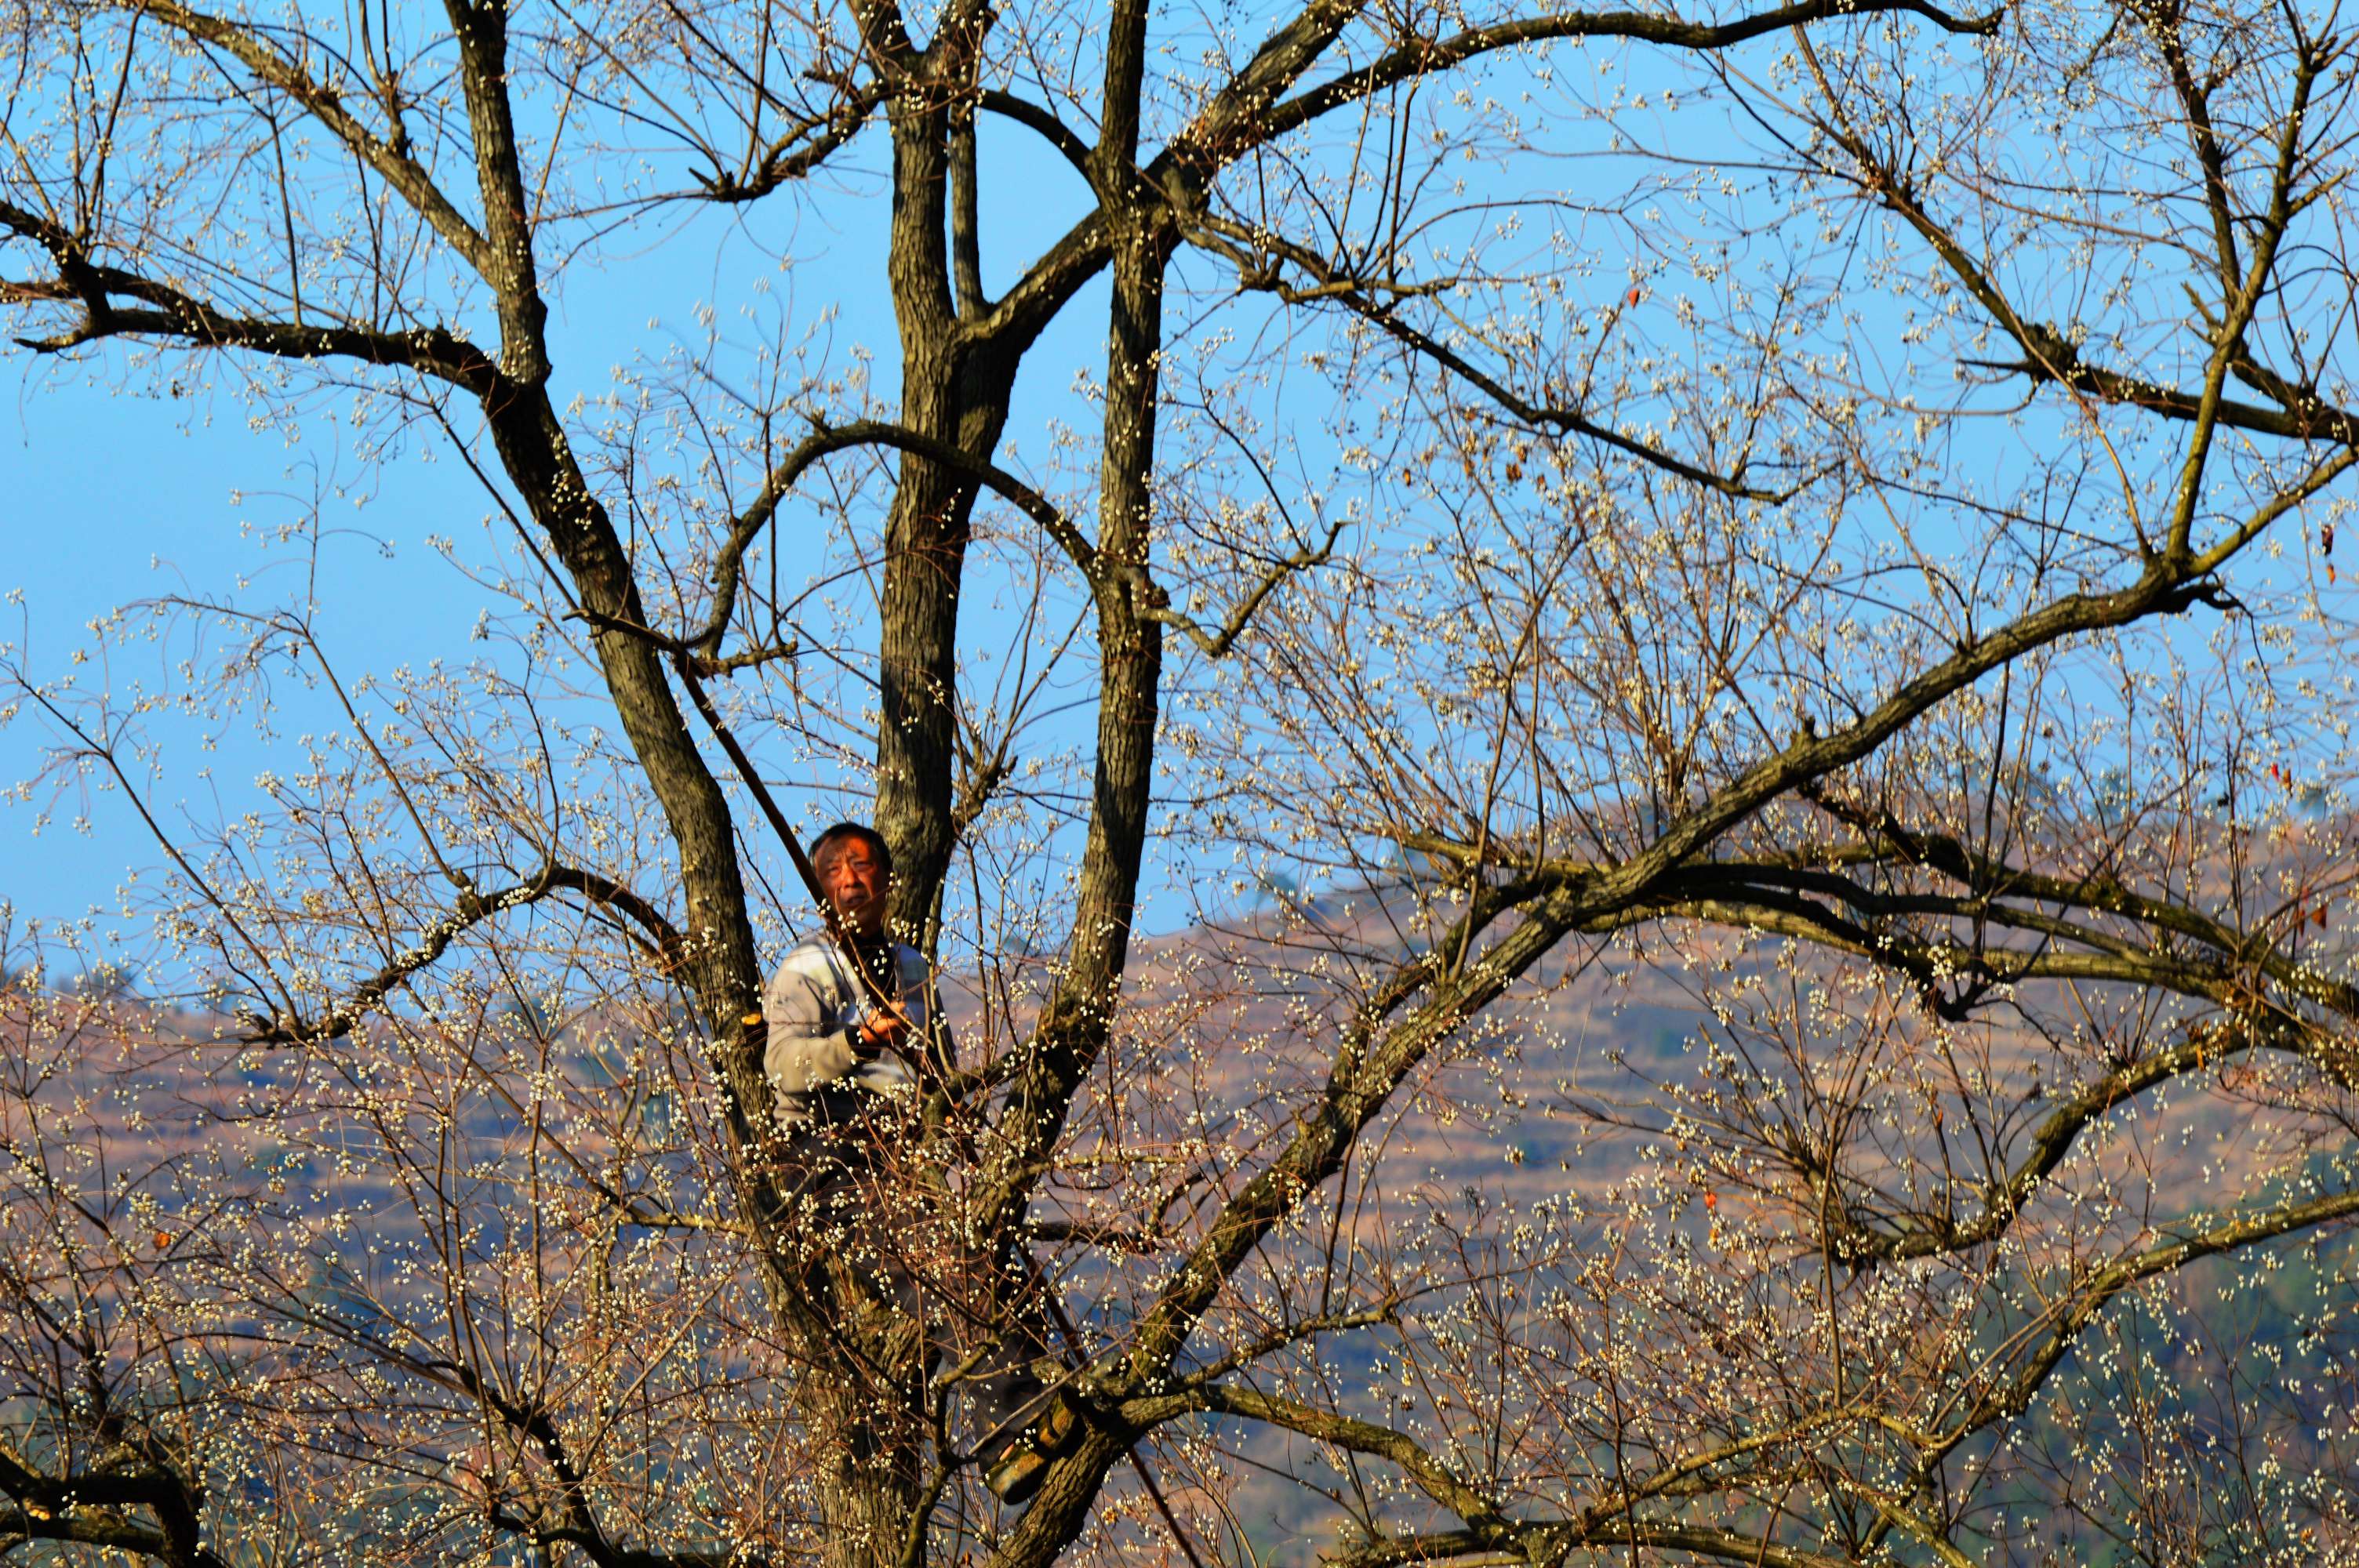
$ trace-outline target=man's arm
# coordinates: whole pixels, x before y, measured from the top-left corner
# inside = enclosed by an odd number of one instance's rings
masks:
[[[763,1011],[767,1032],[764,1059],[765,1071],[777,1093],[797,1095],[845,1077],[863,1056],[851,1031],[837,1021],[840,1000],[834,980],[810,949],[799,949],[789,955],[765,989]]]

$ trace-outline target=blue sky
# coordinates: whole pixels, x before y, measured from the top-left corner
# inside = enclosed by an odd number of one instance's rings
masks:
[[[499,603],[426,546],[429,534],[453,537],[475,556],[500,546],[505,524],[482,532],[491,503],[458,461],[363,463],[325,406],[292,442],[277,428],[252,429],[236,374],[217,371],[208,387],[116,395],[125,352],[106,347],[68,365],[0,353],[0,513],[18,547],[0,568],[0,591],[20,594],[0,620],[0,643],[39,681],[69,675],[76,651],[99,646],[88,625],[126,603],[163,594],[302,598],[305,553],[276,538],[279,528],[316,514],[329,530],[318,547],[320,633],[339,664],[364,672],[466,653],[468,632]],[[615,238],[553,288],[557,404],[609,388],[611,369],[704,341],[703,306],[729,330],[745,306],[797,323],[828,322],[838,364],[854,342],[875,352],[876,393],[890,402],[895,337],[881,278],[886,218],[881,134],[873,129],[841,157],[825,188],[729,210],[678,211]],[[1628,175],[1603,171],[1605,137],[1644,134],[1689,160],[1736,153],[1734,135],[1684,64],[1642,48],[1599,46],[1554,53],[1564,77],[1555,105],[1680,82],[1681,111],[1615,109],[1611,124],[1549,126],[1553,154],[1482,188],[1494,166],[1474,166],[1473,201],[1562,193],[1570,209],[1593,182],[1607,193]],[[20,918],[70,919],[110,910],[126,871],[157,864],[158,849],[119,796],[83,794],[72,782],[0,806],[0,893]],[[1083,211],[1086,195],[1073,171],[1033,135],[986,116],[983,123],[984,284],[998,288]],[[1063,462],[1062,483],[1085,483],[1087,457],[1061,460],[1042,438],[1057,418],[1087,431],[1095,414],[1072,384],[1103,367],[1103,290],[1079,298],[1028,358],[1001,457],[1020,474]],[[211,736],[162,717],[153,723],[170,747],[151,804],[159,813],[234,811],[255,773],[274,762],[274,742],[239,729]],[[1315,474],[1345,391],[1306,373],[1269,409]],[[1643,214],[1574,214],[1603,297],[1619,297],[1625,267],[1647,259]],[[118,640],[79,681],[124,692],[133,681],[170,687],[175,652]],[[0,783],[33,778],[56,735],[29,711],[0,728]],[[964,645],[983,650],[1015,634],[1006,609],[980,591],[965,603]],[[332,716],[320,695],[288,689],[281,733]],[[1256,297],[1211,321],[1252,343]],[[1088,735],[1086,691],[1058,721],[1074,741]],[[1489,86],[1508,101],[1531,81],[1503,63]],[[2004,442],[1958,455],[2005,475]],[[1186,897],[1149,912],[1150,928],[1187,915]],[[1202,321],[1174,319],[1174,334],[1204,330]],[[1788,236],[1746,234],[1774,252]],[[1594,72],[1594,88],[1568,85],[1581,72]],[[364,487],[364,507],[335,493]],[[1857,309],[1883,310],[1870,289]]]
[[[129,604],[173,594],[264,601],[315,597],[327,652],[354,671],[465,655],[469,629],[502,606],[426,545],[429,535],[456,536],[466,555],[492,508],[480,487],[458,461],[363,463],[338,420],[306,416],[293,444],[279,429],[253,429],[236,373],[216,371],[211,388],[155,391],[118,345],[59,362],[12,351],[0,359],[0,513],[16,546],[0,567],[0,645],[38,681],[73,674],[83,687],[174,687],[171,651],[100,640],[91,623]],[[895,338],[880,276],[888,205],[880,197],[881,137],[872,131],[842,162],[849,186],[821,200],[710,211],[560,279],[553,318],[558,403],[607,387],[612,367],[700,340],[699,306],[724,314],[765,276],[780,308],[800,320],[834,307],[833,338],[875,351],[878,391],[890,397]],[[0,780],[25,786],[0,808],[0,895],[19,921],[106,920],[127,873],[158,864],[157,844],[121,796],[45,771],[60,739],[57,728],[28,708],[0,727]],[[986,224],[985,286],[997,287],[1084,209],[1079,178],[1032,135],[993,122],[983,128],[985,194],[1020,220]],[[149,804],[163,816],[228,807],[273,759],[274,744],[239,728],[211,735],[165,716],[148,722],[168,749]],[[1074,369],[1103,362],[1093,334],[1103,309],[1093,296],[1071,311],[1029,365],[1009,435],[1021,444],[1065,401]],[[322,694],[282,691],[281,735],[332,718]],[[313,513],[321,496],[317,585],[306,588],[310,552],[277,535]],[[970,644],[994,637],[993,609],[978,598],[966,615]]]

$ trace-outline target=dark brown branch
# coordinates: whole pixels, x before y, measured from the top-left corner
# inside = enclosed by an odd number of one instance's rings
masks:
[[[454,1383],[537,1450],[557,1483],[558,1507],[553,1519],[544,1506],[529,1518],[516,1518],[495,1501],[491,1511],[493,1523],[532,1539],[544,1549],[561,1545],[571,1545],[600,1568],[632,1568],[666,1562],[664,1558],[616,1549],[592,1511],[588,1485],[571,1457],[560,1432],[545,1407],[506,1395],[496,1384],[463,1363],[445,1363]]]
[[[1332,300],[1382,330],[1408,349],[1436,362],[1526,424],[1598,441],[1701,487],[1735,498],[1776,504],[1790,498],[1794,491],[1766,491],[1745,485],[1743,465],[1732,475],[1718,474],[1602,425],[1577,409],[1530,402],[1430,335],[1401,319],[1394,308],[1399,299],[1442,286],[1388,286],[1353,276],[1309,248],[1207,213],[1194,222],[1231,243],[1218,247],[1245,267],[1245,286],[1275,291],[1290,303]],[[1290,288],[1279,282],[1274,270],[1256,265],[1250,254],[1255,250],[1291,262],[1320,281],[1310,290]]]
[[[1091,165],[1089,146],[1074,131],[1045,108],[1003,90],[986,89],[978,93],[977,103],[981,108],[1014,121],[1038,133],[1088,180],[1094,184],[1094,172]]]
[[[846,91],[844,97],[823,114],[802,117],[776,137],[746,171],[738,174],[723,168],[694,176],[705,197],[719,203],[734,204],[754,201],[813,172],[858,134],[887,94],[883,83],[871,81]]]
[[[1511,1544],[1515,1531],[1497,1503],[1403,1432],[1233,1384],[1211,1383],[1191,1390],[1183,1402],[1205,1412],[1239,1417],[1285,1428],[1330,1445],[1382,1458],[1397,1466],[1430,1497],[1471,1526],[1474,1533],[1501,1545]]]
[[[1813,22],[1877,15],[1911,14],[1928,18],[1947,32],[1970,36],[1995,37],[2004,12],[1995,9],[1982,16],[1960,16],[1921,0],[1801,0],[1724,23],[1704,23],[1629,11],[1583,12],[1521,19],[1405,44],[1369,65],[1277,104],[1250,128],[1257,143],[1279,136],[1321,115],[1399,82],[1447,70],[1484,54],[1537,42],[1605,37],[1697,51],[1721,51],[1760,37]]]
[[[1347,1027],[1323,1092],[1296,1117],[1296,1132],[1282,1153],[1232,1197],[1138,1326],[1127,1357],[1131,1378],[1143,1381],[1160,1377],[1223,1284],[1273,1226],[1334,1174],[1365,1127],[1410,1072],[1480,1009],[1493,1001],[1571,929],[1571,903],[1560,892],[1536,895],[1528,884],[1474,888],[1467,913],[1420,956],[1399,966]],[[1523,917],[1513,930],[1468,963],[1462,958],[1472,940],[1512,910]],[[1386,1022],[1422,992],[1427,1000],[1388,1029]]]
[[[1190,616],[1169,608],[1167,593],[1158,586],[1147,581],[1143,567],[1136,573],[1145,588],[1143,616],[1180,630],[1203,654],[1216,659],[1226,656],[1261,606],[1288,578],[1328,563],[1347,523],[1341,518],[1332,524],[1323,542],[1316,547],[1305,546],[1272,564],[1252,589],[1242,598],[1219,629],[1209,633]]]
[[[2240,277],[2229,279],[2228,318],[2212,328],[2213,350],[2205,389],[2195,394],[2090,362],[2064,332],[2017,306],[1929,210],[1905,175],[1878,156],[1865,139],[1843,124],[1831,87],[1824,88],[1837,122],[1820,126],[1860,167],[1853,178],[1864,191],[1914,228],[1992,320],[2023,349],[2019,361],[1963,362],[2060,385],[2106,404],[2140,408],[2206,429],[2213,425],[2293,439],[2359,445],[2359,416],[2328,402],[2314,388],[2292,383],[2256,364],[2243,351],[2244,332],[2262,299],[2278,244],[2291,218],[2316,197],[2296,198],[2290,189],[2294,155],[2314,70],[2306,65],[2296,77],[2296,103],[2279,146],[2269,211],[2259,216],[2260,244]],[[2278,407],[2263,407],[2222,395],[2220,379],[2229,373],[2273,396]],[[2182,484],[2180,512],[2185,515],[2190,505]]]
[[[539,289],[531,214],[536,207],[526,189],[509,89],[506,5],[443,0],[458,44],[460,69],[484,217],[485,247],[478,270],[492,287],[501,329],[501,363],[509,379],[538,388],[551,373],[545,336],[548,311]]]
[[[1723,1530],[1647,1519],[1628,1520],[1615,1516],[1588,1529],[1566,1523],[1521,1523],[1508,1531],[1506,1543],[1479,1531],[1442,1531],[1379,1539],[1331,1560],[1331,1568],[1405,1568],[1410,1564],[1494,1563],[1504,1568],[1523,1568],[1531,1563],[1560,1563],[1570,1552],[1584,1546],[1595,1549],[1603,1559],[1606,1549],[1630,1546],[1678,1552],[1758,1568],[1856,1568],[1853,1561]]]
[[[1768,1540],[1679,1522],[1635,1517],[1620,1497],[1598,1504],[1579,1519],[1512,1519],[1473,1485],[1403,1432],[1333,1411],[1232,1385],[1217,1384],[1191,1390],[1189,1395],[1138,1400],[1124,1414],[1142,1425],[1168,1420],[1186,1411],[1222,1414],[1277,1425],[1333,1447],[1385,1460],[1397,1467],[1427,1495],[1466,1522],[1465,1530],[1373,1541],[1339,1561],[1362,1565],[1449,1562],[1478,1557],[1502,1557],[1510,1562],[1560,1562],[1571,1551],[1629,1545],[1680,1551],[1737,1562],[1777,1564],[1783,1568],[1833,1568],[1839,1560]]]
[[[102,1508],[74,1504],[52,1508],[39,1506],[38,1513],[17,1506],[0,1511],[0,1554],[38,1541],[92,1545],[172,1564],[188,1563],[193,1568],[212,1568],[221,1561],[206,1551],[192,1557],[176,1557],[164,1532]]]
[[[254,1020],[239,1038],[244,1044],[311,1045],[347,1036],[366,1014],[381,1006],[395,988],[438,961],[460,934],[504,913],[528,905],[560,891],[574,892],[596,905],[614,909],[649,934],[649,953],[668,964],[674,961],[683,941],[680,934],[658,909],[629,889],[599,873],[579,868],[551,864],[526,881],[489,894],[464,893],[451,910],[425,929],[419,940],[357,987],[349,999],[315,1021],[283,1015]]]
[[[2024,1412],[2082,1331],[2124,1291],[2143,1280],[2180,1268],[2200,1259],[2223,1254],[2359,1215],[2359,1190],[2328,1195],[2182,1234],[2122,1257],[2081,1282],[2077,1290],[2057,1304],[2058,1323],[2053,1332],[2008,1380],[1984,1393],[1949,1433],[1920,1456],[1920,1464],[1931,1464],[1982,1430]]]
[[[165,283],[92,260],[83,243],[62,227],[5,200],[0,200],[0,228],[42,245],[59,268],[56,279],[0,286],[0,302],[76,299],[84,318],[71,332],[49,338],[15,340],[35,352],[56,353],[101,339],[121,336],[179,339],[200,348],[243,350],[296,361],[339,357],[371,364],[410,368],[477,394],[489,395],[498,384],[498,367],[476,347],[440,326],[397,333],[352,326],[312,326],[229,315]],[[117,297],[140,301],[144,308],[120,306]]]
[[[0,1439],[0,1494],[15,1507],[0,1515],[0,1552],[38,1540],[106,1547],[151,1558],[172,1568],[223,1568],[222,1561],[201,1543],[202,1486],[181,1472],[182,1459],[152,1433],[133,1425],[99,1391],[92,1408],[79,1413],[92,1420],[103,1444],[119,1456],[109,1467],[56,1477],[39,1472]],[[144,1509],[156,1519],[152,1526],[125,1518],[124,1509]]]
[[[1951,835],[1908,830],[1891,817],[1851,811],[1821,791],[1808,791],[1812,801],[1867,833],[1859,843],[1799,847],[1777,858],[1694,862],[1668,872],[1659,891],[1669,899],[1717,900],[1745,916],[1788,917],[1814,924],[1821,935],[1852,951],[1930,973],[1981,973],[1995,982],[2043,976],[2110,979],[2166,989],[2235,1010],[2265,1003],[2245,976],[2269,979],[2292,997],[2359,1022],[2359,986],[2328,977],[2277,947],[2270,930],[2243,931],[2180,902],[2137,892],[2110,876],[2072,877],[2033,871],[1974,851]],[[2034,933],[2045,939],[2037,952],[1928,940],[1888,926],[1870,933],[1800,893],[1838,903],[1872,917],[1927,916],[1962,924],[1980,923]],[[1473,846],[1427,833],[1398,834],[1401,846],[1471,867],[1479,860],[1527,877],[1581,886],[1604,869],[1590,863],[1522,859],[1491,846],[1479,858]],[[2216,959],[2201,964],[2163,955],[2152,941],[2135,942],[2009,899],[2147,925],[2212,949]],[[1840,871],[1839,867],[1917,867],[1957,881],[1969,891],[1957,896],[1874,889]],[[2056,952],[2056,940],[2079,945],[2102,957],[2086,958]]]
[[[836,427],[814,421],[814,430],[767,474],[759,492],[736,516],[712,566],[714,605],[705,627],[694,635],[672,643],[645,627],[632,630],[655,640],[669,653],[693,648],[709,659],[716,654],[734,611],[745,554],[801,476],[825,456],[863,446],[884,446],[908,452],[958,470],[986,485],[1043,527],[1087,578],[1096,570],[1096,551],[1070,518],[1030,486],[991,463],[948,442],[886,421],[861,420]]]
[[[2234,287],[2243,268],[2234,232],[2235,217],[2231,204],[2227,161],[2212,118],[2209,93],[2195,80],[2186,50],[2184,5],[2173,4],[2133,10],[2129,14],[2146,27],[2162,55],[2202,168],[2206,206],[2212,224],[2216,263],[2223,287]]]
[[[1273,138],[1391,85],[1520,44],[1555,38],[1616,37],[1701,50],[1723,49],[1799,23],[1856,16],[1907,13],[1927,16],[1949,30],[1984,35],[1995,32],[2000,14],[1961,19],[1919,0],[1808,0],[1723,24],[1701,24],[1627,11],[1580,13],[1500,25],[1403,46],[1368,67],[1278,103],[1362,8],[1357,0],[1319,0],[1271,35],[1247,64],[1143,170],[1146,189],[1169,192],[1179,211],[1195,211],[1221,170]],[[1101,206],[1056,242],[971,331],[1014,352],[1029,343],[1081,287],[1108,263],[1114,237]],[[1096,161],[1085,158],[1081,167],[1092,173]]]
[[[1377,1013],[1348,1032],[1323,1094],[1299,1116],[1299,1133],[1277,1161],[1233,1197],[1172,1285],[1142,1321],[1131,1358],[1134,1376],[1159,1376],[1201,1312],[1268,1228],[1332,1174],[1364,1126],[1414,1065],[1570,931],[1614,928],[1629,920],[1674,913],[1658,891],[1667,875],[1764,806],[1875,751],[1897,732],[1991,671],[2066,637],[2127,625],[2217,598],[2208,576],[2301,495],[2341,470],[2341,460],[2316,469],[2302,486],[2264,507],[2220,545],[2190,562],[2152,557],[2135,583],[2109,592],[2069,594],[2034,610],[1904,682],[1854,722],[1825,737],[1808,728],[1788,745],[1742,772],[1672,823],[1648,848],[1582,881],[1532,898],[1528,883],[1518,882],[1527,919],[1469,972],[1451,976],[1414,1015],[1370,1048]],[[1430,956],[1401,971],[1403,980],[1432,975]],[[1477,889],[1478,901],[1499,898],[1497,890]],[[1753,919],[1751,910],[1730,910],[1730,917]]]
[[[2332,1008],[2345,1022],[2359,1020],[2359,989],[2311,973],[2281,954],[2255,954],[2250,940],[2180,904],[2131,894],[2107,880],[2080,885],[1980,860],[1951,841],[1928,835],[1905,854],[1897,845],[1846,847],[1854,859],[1940,866],[1961,874],[1982,873],[2003,887],[2056,903],[2125,915],[2136,912],[2221,951],[2221,964],[2194,964],[1985,896],[1955,899],[1886,894],[1823,871],[1743,862],[1710,862],[1679,869],[1663,879],[1661,900],[1621,912],[1614,927],[1684,919],[1799,938],[1906,974],[1929,991],[1941,979],[1962,977],[1979,986],[2008,985],[2040,978],[2111,981],[2180,994],[2220,1006],[2226,1017],[2096,1079],[2057,1106],[2032,1132],[2027,1151],[2008,1171],[1992,1173],[1980,1190],[1981,1211],[1969,1220],[1918,1215],[1901,1228],[1878,1228],[1838,1208],[1836,1243],[1847,1261],[1901,1260],[1959,1251],[1998,1239],[2089,1127],[2116,1108],[2168,1081],[2263,1047],[2301,1055],[2345,1085],[2359,1081],[2347,1038],[2273,1005],[2253,989],[2242,972],[2258,970]],[[1899,911],[2025,929],[2098,949],[2081,953],[2045,945],[2032,951],[1919,937],[1892,926],[1863,927],[1807,899],[1786,895],[1798,887],[1830,893],[1868,915]],[[1473,848],[1427,836],[1406,836],[1404,845],[1472,865]],[[1592,868],[1545,863],[1515,867],[1519,875],[1581,883]],[[1813,1179],[1830,1182],[1833,1173],[1818,1167]]]
[[[2220,597],[2209,576],[2227,558],[2222,546],[2197,562],[2174,564],[2154,557],[2136,580],[2120,589],[2067,594],[2021,616],[1899,685],[1856,720],[1823,737],[1808,728],[1787,746],[1742,772],[1668,826],[1655,843],[1594,881],[1582,914],[1600,914],[1639,898],[1665,873],[1775,799],[1871,753],[1909,723],[1990,673],[2041,647],[2085,633],[2119,629],[2153,616],[2175,614]],[[2260,527],[2284,509],[2274,503],[2254,521]]]
[[[1280,1324],[1235,1346],[1217,1359],[1190,1373],[1181,1386],[1212,1385],[1286,1347],[1319,1336],[1383,1325],[1398,1331],[1406,1327],[1399,1310],[1410,1295],[1393,1292],[1376,1305]]]
[[[119,9],[155,18],[200,43],[227,52],[268,85],[287,94],[381,178],[480,274],[489,277],[495,265],[497,237],[479,232],[438,188],[425,168],[409,157],[397,123],[395,139],[379,138],[352,114],[338,91],[315,80],[297,62],[246,27],[170,0],[111,0]]]
[[[974,318],[988,309],[989,302],[982,282],[977,138],[973,109],[970,105],[954,114],[950,135],[951,250],[957,308],[962,318]]]

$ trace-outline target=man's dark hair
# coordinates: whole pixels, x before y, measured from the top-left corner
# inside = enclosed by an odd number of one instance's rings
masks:
[[[842,820],[826,828],[811,843],[808,855],[815,867],[831,848],[847,839],[858,839],[865,842],[888,875],[893,871],[891,850],[882,834],[869,825]]]

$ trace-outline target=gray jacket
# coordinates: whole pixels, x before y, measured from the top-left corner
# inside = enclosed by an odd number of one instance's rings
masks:
[[[874,1008],[874,998],[831,936],[823,930],[804,938],[789,951],[765,989],[763,1006],[766,1033],[764,1067],[777,1097],[779,1119],[791,1125],[810,1119],[813,1092],[833,1087],[858,1087],[880,1091],[912,1089],[916,1077],[899,1054],[867,1052],[858,1045],[858,1026]],[[948,1033],[937,1015],[930,976],[923,956],[911,946],[894,943],[896,1000],[915,1025],[904,1050],[913,1055],[923,1049],[945,1067],[953,1063]]]

